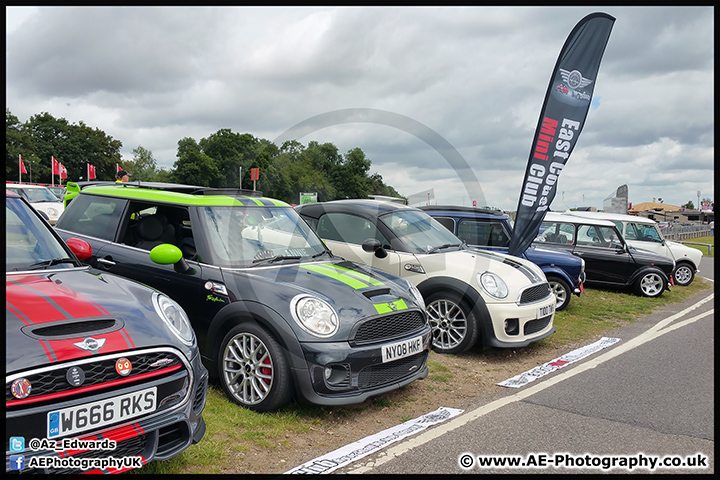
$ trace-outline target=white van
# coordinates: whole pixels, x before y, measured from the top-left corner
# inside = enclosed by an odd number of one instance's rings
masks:
[[[673,273],[674,284],[682,286],[687,286],[693,281],[695,274],[699,272],[699,266],[703,255],[701,251],[676,242],[664,239],[657,223],[650,219],[637,216],[613,213],[578,211],[571,211],[566,213],[587,218],[608,220],[616,224],[623,235],[627,244],[633,247],[650,251],[674,259],[677,264]]]

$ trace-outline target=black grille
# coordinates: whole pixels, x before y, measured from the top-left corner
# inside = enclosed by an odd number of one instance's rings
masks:
[[[115,380],[130,378],[178,365],[183,365],[180,359],[173,353],[161,351],[162,352],[148,352],[140,354],[129,353],[124,356],[132,363],[132,372],[125,377],[116,372],[115,365],[118,357],[101,359],[78,365],[84,371],[85,379],[81,386],[75,387],[69,384],[66,375],[70,367],[60,364],[51,369],[25,377],[33,387],[29,399],[50,394],[65,393],[72,394],[72,389],[98,385]],[[11,391],[11,383],[7,383],[6,388],[6,403],[15,400]],[[151,366],[156,362],[161,362],[156,366]]]
[[[543,283],[541,284],[532,286],[522,292],[519,302],[519,304],[525,304],[535,302],[546,298],[551,294],[551,290],[548,283]]]
[[[524,324],[524,335],[530,335],[540,331],[547,327],[552,318],[552,314],[551,316],[544,317],[539,319],[529,321]]]
[[[426,320],[424,316],[421,312],[415,310],[396,313],[370,319],[361,323],[356,332],[353,339],[356,344],[362,344],[383,341],[407,335],[420,330],[424,328]]]
[[[358,388],[370,388],[385,385],[397,381],[414,373],[421,369],[427,359],[429,352],[425,351],[412,356],[387,363],[369,366],[364,368],[359,372],[358,383]]]
[[[201,379],[195,393],[193,401],[193,410],[196,415],[199,415],[205,406],[208,381],[208,377],[206,376]]]

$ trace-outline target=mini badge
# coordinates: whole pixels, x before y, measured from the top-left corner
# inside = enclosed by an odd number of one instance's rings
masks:
[[[97,352],[105,343],[106,339],[102,338],[98,339],[97,340],[91,337],[87,337],[81,342],[73,343],[73,345],[80,349],[92,352]]]
[[[85,380],[85,373],[82,368],[78,367],[71,367],[66,373],[66,379],[71,386],[77,387],[83,384]]]
[[[130,374],[132,370],[132,365],[128,358],[123,357],[117,360],[116,363],[115,368],[118,374],[122,376],[126,376]]]
[[[11,390],[13,395],[16,399],[23,399],[28,397],[31,391],[31,385],[29,381],[25,378],[21,378],[14,381],[11,386]]]

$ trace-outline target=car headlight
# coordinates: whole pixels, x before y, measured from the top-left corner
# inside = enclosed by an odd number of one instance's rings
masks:
[[[316,297],[307,295],[298,295],[291,300],[290,310],[294,319],[303,330],[315,336],[322,337],[329,337],[336,333],[339,327],[338,316],[334,309],[326,302]]]
[[[484,291],[493,297],[499,299],[506,298],[509,292],[506,283],[497,275],[491,272],[486,272],[477,274],[477,281]]]
[[[185,312],[180,305],[165,295],[154,292],[152,298],[154,307],[156,311],[170,329],[184,345],[192,346],[194,342],[194,332],[191,327],[190,322]]]
[[[408,283],[410,292],[419,306],[424,310],[426,309],[425,305],[424,300],[419,290],[413,285],[409,282]]]
[[[47,214],[52,217],[54,217],[58,216],[58,211],[54,208],[51,207],[47,208]]]

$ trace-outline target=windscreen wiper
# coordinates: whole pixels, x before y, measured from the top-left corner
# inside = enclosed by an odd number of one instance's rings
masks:
[[[41,268],[45,268],[56,265],[62,263],[76,263],[75,259],[68,257],[57,257],[59,258],[54,258],[50,260],[47,260],[34,263],[28,266],[27,269],[30,270]]]
[[[458,244],[445,244],[440,246],[428,248],[427,254],[428,253],[433,253],[440,250],[447,248],[454,247],[459,247],[463,244],[462,243]]]
[[[262,258],[253,260],[252,264],[257,264],[265,262],[272,263],[283,260],[298,260],[302,257],[298,256],[294,256],[278,255],[277,256],[266,258]]]

